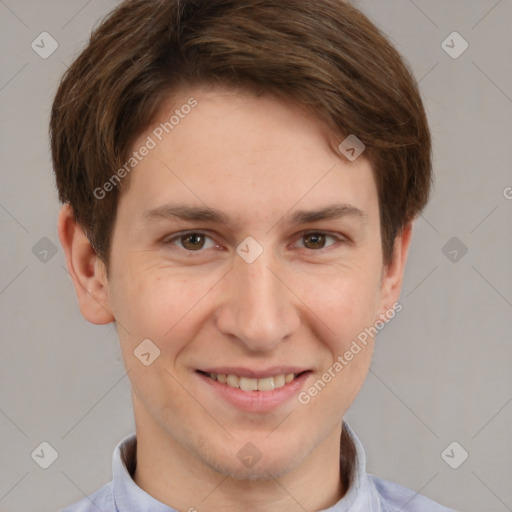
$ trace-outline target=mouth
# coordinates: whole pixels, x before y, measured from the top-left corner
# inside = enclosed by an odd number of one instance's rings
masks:
[[[234,373],[220,373],[197,370],[198,373],[214,381],[234,389],[240,390],[244,392],[270,392],[285,387],[306,374],[311,372],[308,370],[295,372],[279,373],[262,377],[238,375]]]

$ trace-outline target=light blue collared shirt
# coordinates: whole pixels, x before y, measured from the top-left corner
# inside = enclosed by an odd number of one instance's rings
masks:
[[[333,506],[320,512],[455,512],[405,487],[376,477],[366,472],[366,457],[363,445],[345,422],[342,427],[348,431],[356,449],[355,464],[351,482],[345,495]],[[136,434],[134,433],[125,438],[116,446],[113,456],[113,480],[100,489],[60,512],[177,512],[173,508],[158,501],[143,490],[134,481],[130,473],[134,471],[136,452]],[[194,503],[189,509],[194,510]],[[195,507],[200,512],[200,505]]]

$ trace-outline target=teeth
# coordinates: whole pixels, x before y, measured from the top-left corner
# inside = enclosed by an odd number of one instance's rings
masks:
[[[286,376],[284,375],[279,375],[275,377],[274,378],[274,386],[278,388],[284,386],[287,382],[291,382],[295,376],[294,374],[288,374],[293,376],[292,377],[289,381],[286,381]]]
[[[258,379],[257,384],[257,389],[260,391],[271,391],[275,389],[277,387],[281,387],[283,386],[278,386],[274,377],[270,377],[266,378]]]
[[[209,373],[210,378],[219,382],[227,384],[228,386],[246,391],[271,391],[275,389],[278,389],[293,381],[296,376],[294,373],[275,375],[277,376],[262,378],[260,379],[244,377],[240,377],[230,374],[229,375],[223,374]]]
[[[239,386],[239,381],[240,381],[239,377],[238,377],[234,375],[228,375],[227,378],[227,385],[231,386],[229,387],[238,388]]]
[[[241,390],[246,391],[254,391],[258,389],[258,379],[242,377],[240,377],[239,380],[239,386]]]

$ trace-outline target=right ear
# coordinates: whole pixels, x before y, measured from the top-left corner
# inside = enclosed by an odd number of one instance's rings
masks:
[[[65,254],[68,270],[74,284],[81,312],[84,318],[91,323],[100,325],[110,323],[115,320],[111,310],[108,292],[108,283],[105,266],[95,251],[81,226],[76,222],[72,207],[66,202],[61,208],[58,219],[58,235]]]

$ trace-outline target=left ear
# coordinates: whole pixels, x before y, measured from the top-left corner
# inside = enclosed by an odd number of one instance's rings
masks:
[[[404,228],[400,235],[395,238],[391,260],[386,266],[384,264],[381,282],[381,313],[383,313],[391,308],[399,299],[402,286],[404,272],[411,240],[412,236],[412,222],[409,222]]]

